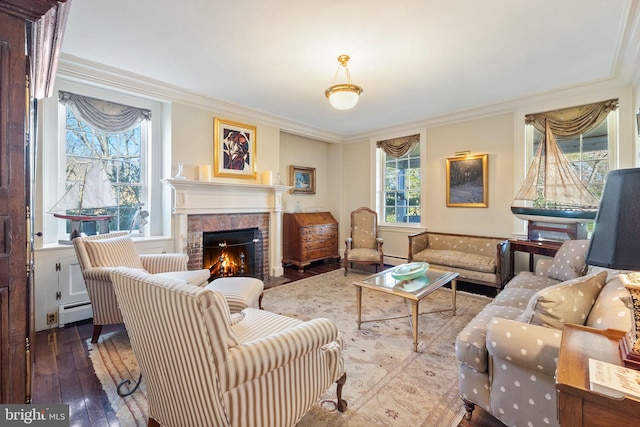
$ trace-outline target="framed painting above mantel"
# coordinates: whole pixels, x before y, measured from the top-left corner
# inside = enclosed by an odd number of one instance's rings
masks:
[[[219,177],[249,178],[256,179],[256,170],[257,134],[256,127],[231,121],[215,118],[214,121],[214,176]]]

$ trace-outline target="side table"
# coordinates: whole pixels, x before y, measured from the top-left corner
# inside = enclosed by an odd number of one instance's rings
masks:
[[[519,251],[529,253],[529,271],[534,271],[534,255],[540,255],[552,257],[557,253],[563,242],[550,241],[510,239],[509,241],[510,249],[510,267],[511,277],[515,276],[514,263],[514,257],[515,251]]]
[[[558,394],[558,419],[561,427],[572,427],[576,426],[597,427],[626,426],[637,425],[640,418],[640,400],[628,397],[621,399],[616,399],[591,391],[589,379],[588,359],[592,358],[614,364],[623,365],[619,349],[619,341],[625,332],[614,330],[602,330],[576,325],[566,324],[563,329],[556,378],[556,387]]]

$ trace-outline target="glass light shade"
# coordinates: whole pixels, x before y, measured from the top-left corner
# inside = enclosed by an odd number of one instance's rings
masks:
[[[359,99],[359,96],[362,92],[362,88],[356,85],[350,84],[341,84],[332,86],[325,91],[325,94],[332,106],[337,109],[344,110],[352,108],[356,105]]]

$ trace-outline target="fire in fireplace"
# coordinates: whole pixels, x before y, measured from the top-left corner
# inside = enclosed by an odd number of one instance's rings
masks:
[[[203,267],[210,270],[212,279],[221,277],[242,276],[254,277],[263,280],[263,250],[261,234],[259,228],[244,229],[209,232],[203,232]]]

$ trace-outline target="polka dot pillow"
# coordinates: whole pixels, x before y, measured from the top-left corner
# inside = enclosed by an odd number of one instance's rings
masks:
[[[519,319],[523,322],[562,330],[563,325],[568,323],[584,325],[599,293],[605,283],[607,276],[606,271],[595,274],[577,278],[547,287],[535,293],[530,299],[526,309]]]
[[[586,264],[585,260],[590,241],[588,240],[570,240],[564,242],[554,257],[546,277],[562,281],[573,279],[581,276],[586,272]]]

